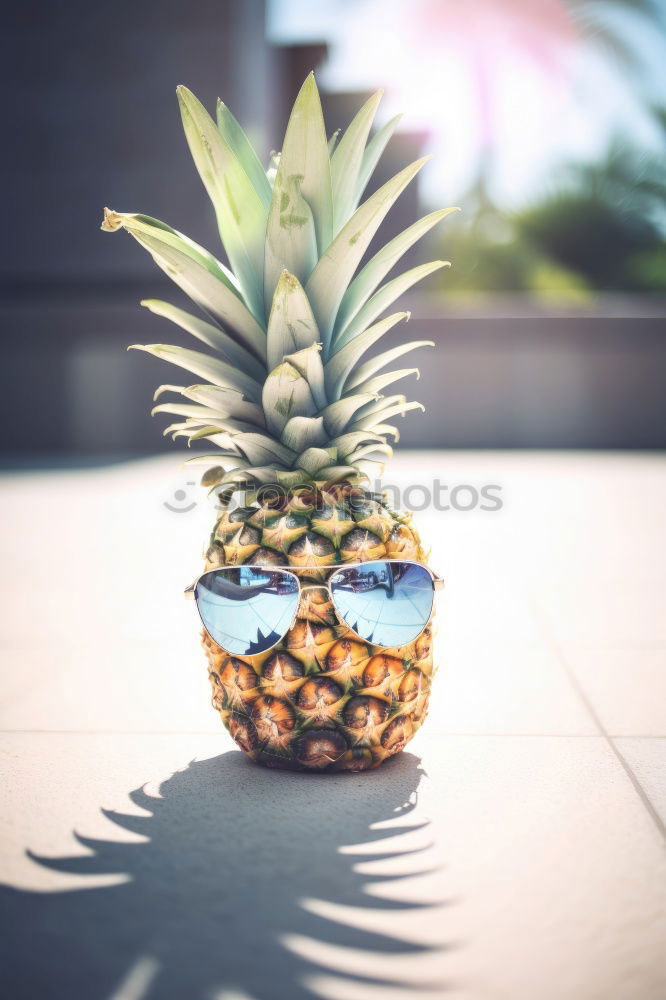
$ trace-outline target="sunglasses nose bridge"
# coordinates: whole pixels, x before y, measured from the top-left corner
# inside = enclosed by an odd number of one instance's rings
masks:
[[[343,624],[331,600],[330,592],[326,584],[309,584],[301,586],[299,603],[296,618],[320,620],[325,621],[328,625]]]

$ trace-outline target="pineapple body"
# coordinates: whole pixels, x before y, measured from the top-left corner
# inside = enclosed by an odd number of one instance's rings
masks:
[[[206,557],[207,570],[224,565],[253,564],[291,566],[304,584],[323,586],[304,591],[294,625],[279,644],[263,654],[243,657],[231,656],[204,632],[203,645],[208,662],[213,705],[238,746],[254,761],[272,767],[300,770],[366,770],[403,749],[426,718],[433,670],[432,624],[411,644],[397,648],[381,648],[362,641],[338,620],[324,582],[328,572],[320,567],[389,557],[425,562],[418,534],[404,516],[397,515],[369,495],[341,486],[317,492],[315,505],[299,494],[277,508],[260,504],[225,511],[215,525]]]

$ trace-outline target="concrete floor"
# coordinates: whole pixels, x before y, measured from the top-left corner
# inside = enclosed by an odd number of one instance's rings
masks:
[[[408,453],[394,462],[392,483],[500,484],[502,511],[423,511],[416,520],[433,545],[432,564],[449,582],[439,609],[440,672],[429,720],[405,753],[369,775],[303,776],[264,771],[245,761],[211,710],[194,609],[180,594],[195,572],[212,511],[171,458],[94,469],[15,474],[5,478],[2,505],[2,779],[0,899],[4,994],[12,999],[87,1000],[308,1000],[411,1000],[418,996],[502,1000],[658,1000],[666,995],[663,834],[666,817],[666,570],[664,535],[666,460],[652,456],[609,454]]]

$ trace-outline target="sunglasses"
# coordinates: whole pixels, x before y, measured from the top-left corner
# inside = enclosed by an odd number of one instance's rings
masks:
[[[295,571],[286,568],[251,565],[219,568],[205,572],[185,591],[186,597],[194,597],[203,626],[210,637],[230,654],[244,656],[264,653],[279,643],[295,623],[302,592],[308,590],[327,589],[338,618],[361,640],[383,648],[403,646],[415,640],[423,632],[431,618],[435,591],[443,588],[444,582],[427,567],[415,562],[400,560],[378,560],[334,568],[326,583],[302,585]]]

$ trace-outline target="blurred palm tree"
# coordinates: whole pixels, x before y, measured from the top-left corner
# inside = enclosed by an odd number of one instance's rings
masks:
[[[642,55],[639,48],[624,29],[622,18],[628,17],[649,27],[655,27],[664,20],[664,12],[661,0],[565,0],[572,22],[577,28],[581,35],[588,43],[599,46],[604,52],[623,61],[630,70],[639,74],[643,67]]]
[[[493,10],[510,26],[519,50],[539,64],[544,72],[556,75],[564,70],[562,60],[568,51],[582,43],[599,52],[606,58],[617,62],[632,88],[641,90],[644,58],[636,32],[628,29],[641,26],[653,30],[661,30],[666,23],[664,4],[659,0],[551,0],[544,4],[526,0],[488,0],[488,11]],[[475,174],[465,198],[466,209],[473,217],[488,210],[495,211],[495,206],[489,192],[491,178],[494,171],[494,124],[492,120],[492,69],[487,65],[488,53],[486,46],[480,43],[473,49],[479,117],[482,123],[483,138]],[[441,27],[451,28],[450,15],[440,12]]]
[[[558,266],[581,277],[590,288],[603,290],[652,291],[666,289],[666,181],[662,158],[640,152],[617,139],[611,143],[606,158],[599,162],[570,169],[564,183],[558,191],[531,205],[512,219],[518,240]],[[666,112],[660,110],[661,120],[666,124]]]
[[[503,213],[488,200],[478,204],[476,217],[468,228],[461,225],[448,236],[445,249],[455,266],[440,287],[450,290],[495,292],[522,291],[578,297],[597,291],[666,292],[666,179],[662,157],[645,153],[616,138],[611,142],[604,158],[593,164],[571,165],[555,191],[531,202],[518,213]],[[662,122],[666,142],[666,110],[655,109],[655,117]]]
[[[490,181],[493,171],[493,142],[484,149],[473,181],[460,200],[466,211],[446,240],[446,252],[456,264],[441,287],[461,291],[530,291],[579,295],[598,290],[659,291],[666,290],[666,183],[662,158],[634,147],[618,136],[611,141],[605,155],[597,163],[572,165],[560,177],[558,189],[515,213],[503,213],[491,196]],[[555,32],[545,41],[553,53],[577,37],[620,62],[629,81],[639,88],[643,58],[634,33],[627,30],[630,21],[654,29],[664,25],[664,6],[657,0],[563,0],[576,33]],[[646,102],[645,108],[659,127],[666,147],[666,107]],[[529,17],[529,11],[517,0],[513,14]]]

